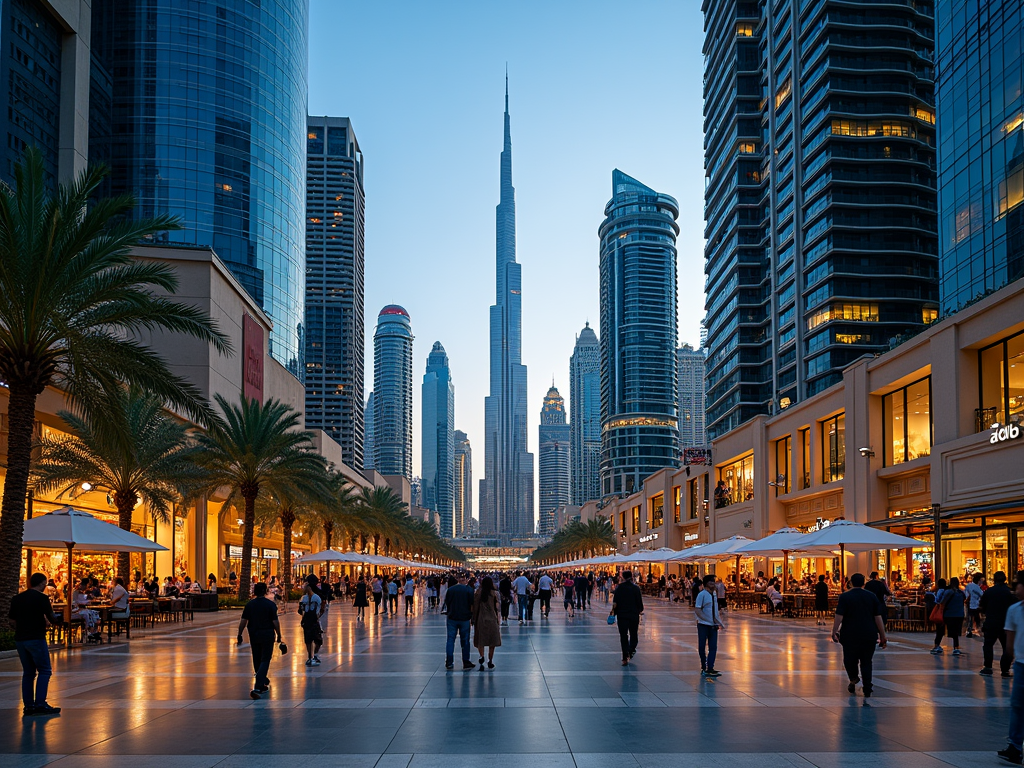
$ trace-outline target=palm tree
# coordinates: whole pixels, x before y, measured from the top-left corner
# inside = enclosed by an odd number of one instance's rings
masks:
[[[352,487],[340,472],[331,470],[328,474],[326,493],[311,508],[311,522],[324,532],[324,549],[330,549],[334,544],[334,534],[337,529],[347,530],[359,505],[359,499]]]
[[[100,393],[76,412],[60,411],[57,415],[68,425],[68,435],[43,438],[40,459],[33,472],[36,491],[66,493],[89,481],[95,490],[109,492],[117,511],[119,527],[130,532],[134,508],[143,500],[154,517],[166,519],[172,506],[186,495],[188,486],[198,486],[202,475],[195,463],[196,445],[189,437],[187,425],[167,414],[159,397],[138,388],[116,386]],[[129,553],[118,553],[118,575],[128,584],[130,564]]]
[[[201,450],[197,460],[207,473],[208,488],[227,486],[232,490],[226,504],[241,499],[244,525],[238,598],[249,599],[251,577],[251,555],[256,517],[256,501],[261,492],[269,493],[279,499],[310,499],[318,497],[322,490],[321,479],[326,469],[323,459],[313,451],[313,444],[309,433],[299,431],[302,415],[283,402],[273,399],[262,404],[242,396],[238,405],[231,402],[217,394],[216,401],[222,413],[212,419],[206,432],[196,436]]]
[[[186,334],[209,342],[225,353],[231,346],[204,311],[152,294],[153,287],[173,294],[178,281],[172,268],[155,262],[134,262],[129,249],[151,234],[178,228],[173,216],[136,220],[130,214],[135,201],[129,196],[93,199],[106,173],[103,168],[91,168],[50,194],[45,187],[42,153],[30,148],[15,171],[15,188],[0,187],[0,380],[8,387],[8,456],[0,518],[0,614],[6,615],[10,600],[18,589],[26,498],[29,477],[36,399],[50,385],[65,391],[73,404],[126,381],[153,392],[190,417],[205,421],[211,412],[195,387],[170,371],[162,359],[137,339],[140,331],[162,330]]]
[[[361,521],[365,527],[364,531],[374,540],[374,554],[380,554],[380,541],[382,537],[389,537],[395,533],[403,520],[408,520],[407,505],[389,486],[379,486],[371,489],[365,488],[361,491],[362,508],[361,513]]]
[[[613,526],[607,518],[599,515],[594,519],[583,522],[574,519],[556,533],[549,544],[537,549],[531,556],[532,561],[548,563],[568,558],[582,557],[599,553],[608,553],[618,548]]]

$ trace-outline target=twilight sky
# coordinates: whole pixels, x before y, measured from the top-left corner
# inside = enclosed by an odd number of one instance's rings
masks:
[[[398,302],[410,312],[414,335],[414,474],[420,467],[420,384],[431,345],[439,339],[449,355],[456,392],[456,428],[468,433],[473,449],[474,515],[483,467],[483,403],[488,391],[488,309],[495,299],[495,225],[502,132],[504,73],[508,63],[517,213],[517,259],[523,266],[523,359],[529,370],[530,446],[536,454],[540,408],[552,379],[568,402],[568,362],[577,334],[587,320],[598,327],[598,228],[611,193],[611,172],[615,167],[679,201],[679,341],[698,344],[703,305],[702,17],[698,0],[547,2],[521,0],[517,2],[311,0],[309,113],[350,117],[365,160],[366,214],[366,392],[372,390],[373,331],[380,308]]]

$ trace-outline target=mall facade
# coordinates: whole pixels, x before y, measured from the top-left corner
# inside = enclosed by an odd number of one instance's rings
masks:
[[[210,248],[179,246],[136,247],[134,256],[143,261],[157,261],[174,268],[180,282],[173,299],[203,309],[230,340],[233,352],[223,356],[210,345],[187,336],[159,333],[142,335],[142,340],[163,358],[174,373],[188,379],[209,402],[218,394],[235,403],[242,393],[261,400],[276,399],[303,413],[305,392],[303,384],[268,351],[272,323],[225,264]],[[167,547],[168,551],[146,556],[132,554],[132,570],[159,577],[188,575],[204,583],[211,572],[224,584],[230,571],[239,572],[242,550],[242,514],[225,503],[227,488],[187,508],[177,508],[167,520],[155,519],[143,503],[136,508],[132,530]],[[84,491],[80,488],[66,494],[32,495],[28,513],[37,516],[69,504],[116,525],[118,512],[104,489]],[[282,535],[271,526],[254,530],[253,572],[256,576],[281,574]],[[37,400],[36,437],[60,433],[64,426],[57,413],[67,407],[63,392],[49,387]],[[311,431],[316,450],[357,487],[371,486],[370,480],[343,464],[340,445],[322,431]],[[75,554],[75,574],[90,574],[104,581],[114,576],[114,555]],[[66,573],[65,552],[34,551],[32,568],[52,576]],[[293,557],[298,557],[321,545],[319,533],[296,526],[292,547]],[[0,484],[3,478],[7,446],[7,390],[0,387]],[[22,555],[27,568],[28,550]],[[388,480],[375,475],[381,485]]]
[[[808,399],[770,416],[758,416],[714,441],[709,537],[712,542],[739,534],[756,539],[787,526],[809,532],[842,517],[920,539],[928,544],[912,551],[871,553],[849,558],[847,569],[888,571],[893,578],[960,577],[981,571],[990,578],[997,569],[1011,574],[1024,566],[1024,280],[1018,280],[930,327],[882,355],[860,357],[843,371],[842,381]],[[792,573],[819,572],[825,561],[795,561]]]

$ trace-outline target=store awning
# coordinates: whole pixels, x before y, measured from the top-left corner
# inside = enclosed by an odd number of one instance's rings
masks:
[[[1017,512],[1024,511],[1024,498],[1016,501],[947,509],[940,508],[940,521],[949,521],[967,517],[986,516],[1007,512]],[[869,527],[878,528],[885,528],[934,524],[935,517],[932,511],[910,515],[891,517],[866,523]]]

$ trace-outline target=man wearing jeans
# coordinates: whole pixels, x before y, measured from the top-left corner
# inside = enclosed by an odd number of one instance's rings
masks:
[[[996,754],[1012,764],[1022,764],[1022,746],[1024,746],[1024,601],[1024,571],[1017,571],[1015,591],[1019,601],[1008,608],[1005,624],[1006,644],[1014,650],[1013,679],[1010,700],[1010,721],[1007,747]]]
[[[718,677],[721,673],[714,668],[717,653],[718,631],[725,628],[720,618],[716,579],[714,575],[706,575],[703,580],[703,588],[695,598],[693,610],[697,621],[698,639],[698,651],[702,667],[701,676],[706,677]]]
[[[527,621],[529,614],[529,607],[528,594],[531,587],[531,582],[522,572],[518,572],[517,577],[512,585],[516,594],[518,605],[519,623],[523,624]]]
[[[44,593],[48,579],[43,573],[35,573],[30,578],[29,589],[15,596],[11,601],[9,620],[14,632],[15,645],[23,668],[22,689],[24,716],[60,714],[60,708],[50,706],[46,701],[49,680],[52,674],[45,631],[49,625],[57,623],[50,600]]]
[[[460,575],[457,584],[448,588],[445,597],[445,606],[447,618],[446,624],[447,634],[445,667],[449,670],[454,669],[454,650],[456,634],[460,636],[463,663],[463,670],[475,669],[475,665],[470,660],[470,630],[474,592],[466,583],[466,575]]]

